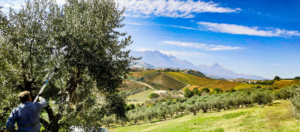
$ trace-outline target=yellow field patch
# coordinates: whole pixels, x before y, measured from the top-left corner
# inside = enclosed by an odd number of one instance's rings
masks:
[[[256,88],[257,86],[261,86],[261,88],[265,88],[266,86],[265,85],[255,84],[241,83],[237,85],[233,88],[237,90],[238,89],[251,88]]]
[[[210,89],[219,88],[223,90],[223,91],[227,90],[231,90],[229,89],[233,88],[239,84],[239,82],[233,82],[218,80],[217,80],[213,82],[208,84],[201,87],[199,88],[201,89],[206,87]]]
[[[300,83],[300,80],[295,81],[293,80],[279,80],[281,81],[277,81],[271,86],[278,86],[279,88],[283,88],[287,86],[295,85]]]
[[[180,72],[165,72],[169,75],[176,79],[191,85],[196,85],[201,86],[209,83],[214,81],[213,79],[209,79],[196,76],[188,74],[187,74]]]

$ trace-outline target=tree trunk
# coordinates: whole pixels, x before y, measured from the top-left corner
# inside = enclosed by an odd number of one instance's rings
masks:
[[[203,113],[206,113],[207,111],[207,109],[203,109]]]
[[[45,111],[47,112],[50,123],[50,124],[45,120],[41,118],[40,121],[43,125],[45,127],[46,131],[53,132],[58,132],[60,128],[60,126],[62,125],[58,124],[58,122],[61,118],[61,116],[59,114],[55,115],[54,116],[53,111],[52,109],[49,105],[43,109],[47,110]]]
[[[196,115],[196,111],[193,112],[194,116]]]

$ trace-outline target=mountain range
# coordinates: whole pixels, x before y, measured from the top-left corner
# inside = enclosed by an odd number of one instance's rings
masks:
[[[147,66],[143,64],[152,65],[155,67],[163,67],[187,69],[190,69],[197,70],[205,74],[210,77],[215,78],[224,78],[228,79],[239,78],[249,79],[262,80],[267,79],[262,77],[254,75],[250,75],[240,74],[226,68],[222,66],[217,63],[215,63],[209,66],[210,65],[200,65],[196,66],[190,62],[189,62],[185,60],[181,60],[172,55],[170,55],[164,54],[157,50],[152,51],[148,50],[144,51],[132,51],[131,49],[130,55],[134,57],[142,57],[142,59],[138,62],[140,66],[143,65],[147,67]]]

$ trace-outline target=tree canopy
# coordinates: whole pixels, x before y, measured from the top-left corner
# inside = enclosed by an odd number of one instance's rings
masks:
[[[125,98],[117,94],[117,88],[121,86],[123,80],[129,72],[129,65],[135,58],[129,56],[130,51],[122,50],[132,43],[131,38],[124,33],[118,32],[117,29],[123,27],[122,21],[125,19],[122,16],[124,10],[119,10],[116,4],[113,0],[93,0],[89,1],[69,0],[62,7],[57,5],[53,0],[33,0],[31,1],[26,1],[26,5],[18,11],[10,9],[8,17],[1,12],[0,37],[0,56],[1,60],[0,65],[0,95],[1,93],[0,112],[1,120],[7,119],[8,113],[20,103],[17,99],[17,94],[21,91],[31,91],[32,98],[36,96],[40,88],[44,83],[47,74],[56,66],[58,66],[58,72],[53,76],[42,95],[44,97],[51,102],[44,110],[48,115],[49,121],[41,117],[41,122],[46,129],[50,131],[57,131],[63,127],[67,127],[71,125],[94,126],[100,126],[100,119],[106,115],[110,115],[114,114],[118,117],[125,117]]]

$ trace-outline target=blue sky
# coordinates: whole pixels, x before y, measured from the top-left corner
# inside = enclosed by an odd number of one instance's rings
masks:
[[[196,65],[204,64],[209,65],[217,63],[238,73],[257,75],[268,78],[272,78],[277,75],[283,78],[288,78],[300,76],[300,72],[299,68],[300,64],[300,9],[296,5],[300,5],[300,1],[296,0],[291,0],[287,1],[281,0],[269,0],[265,1],[257,0],[244,0],[240,1],[234,0],[214,0],[212,1],[204,0],[115,0],[120,3],[120,7],[126,7],[124,24],[125,22],[126,26],[119,30],[129,32],[127,33],[132,36],[133,44],[126,49],[139,51],[148,50],[158,50],[166,54],[171,54],[180,59],[189,61]],[[20,7],[22,0],[0,0],[0,4],[4,5],[5,9],[10,6],[16,9]],[[63,1],[58,1],[59,4],[63,4]]]

